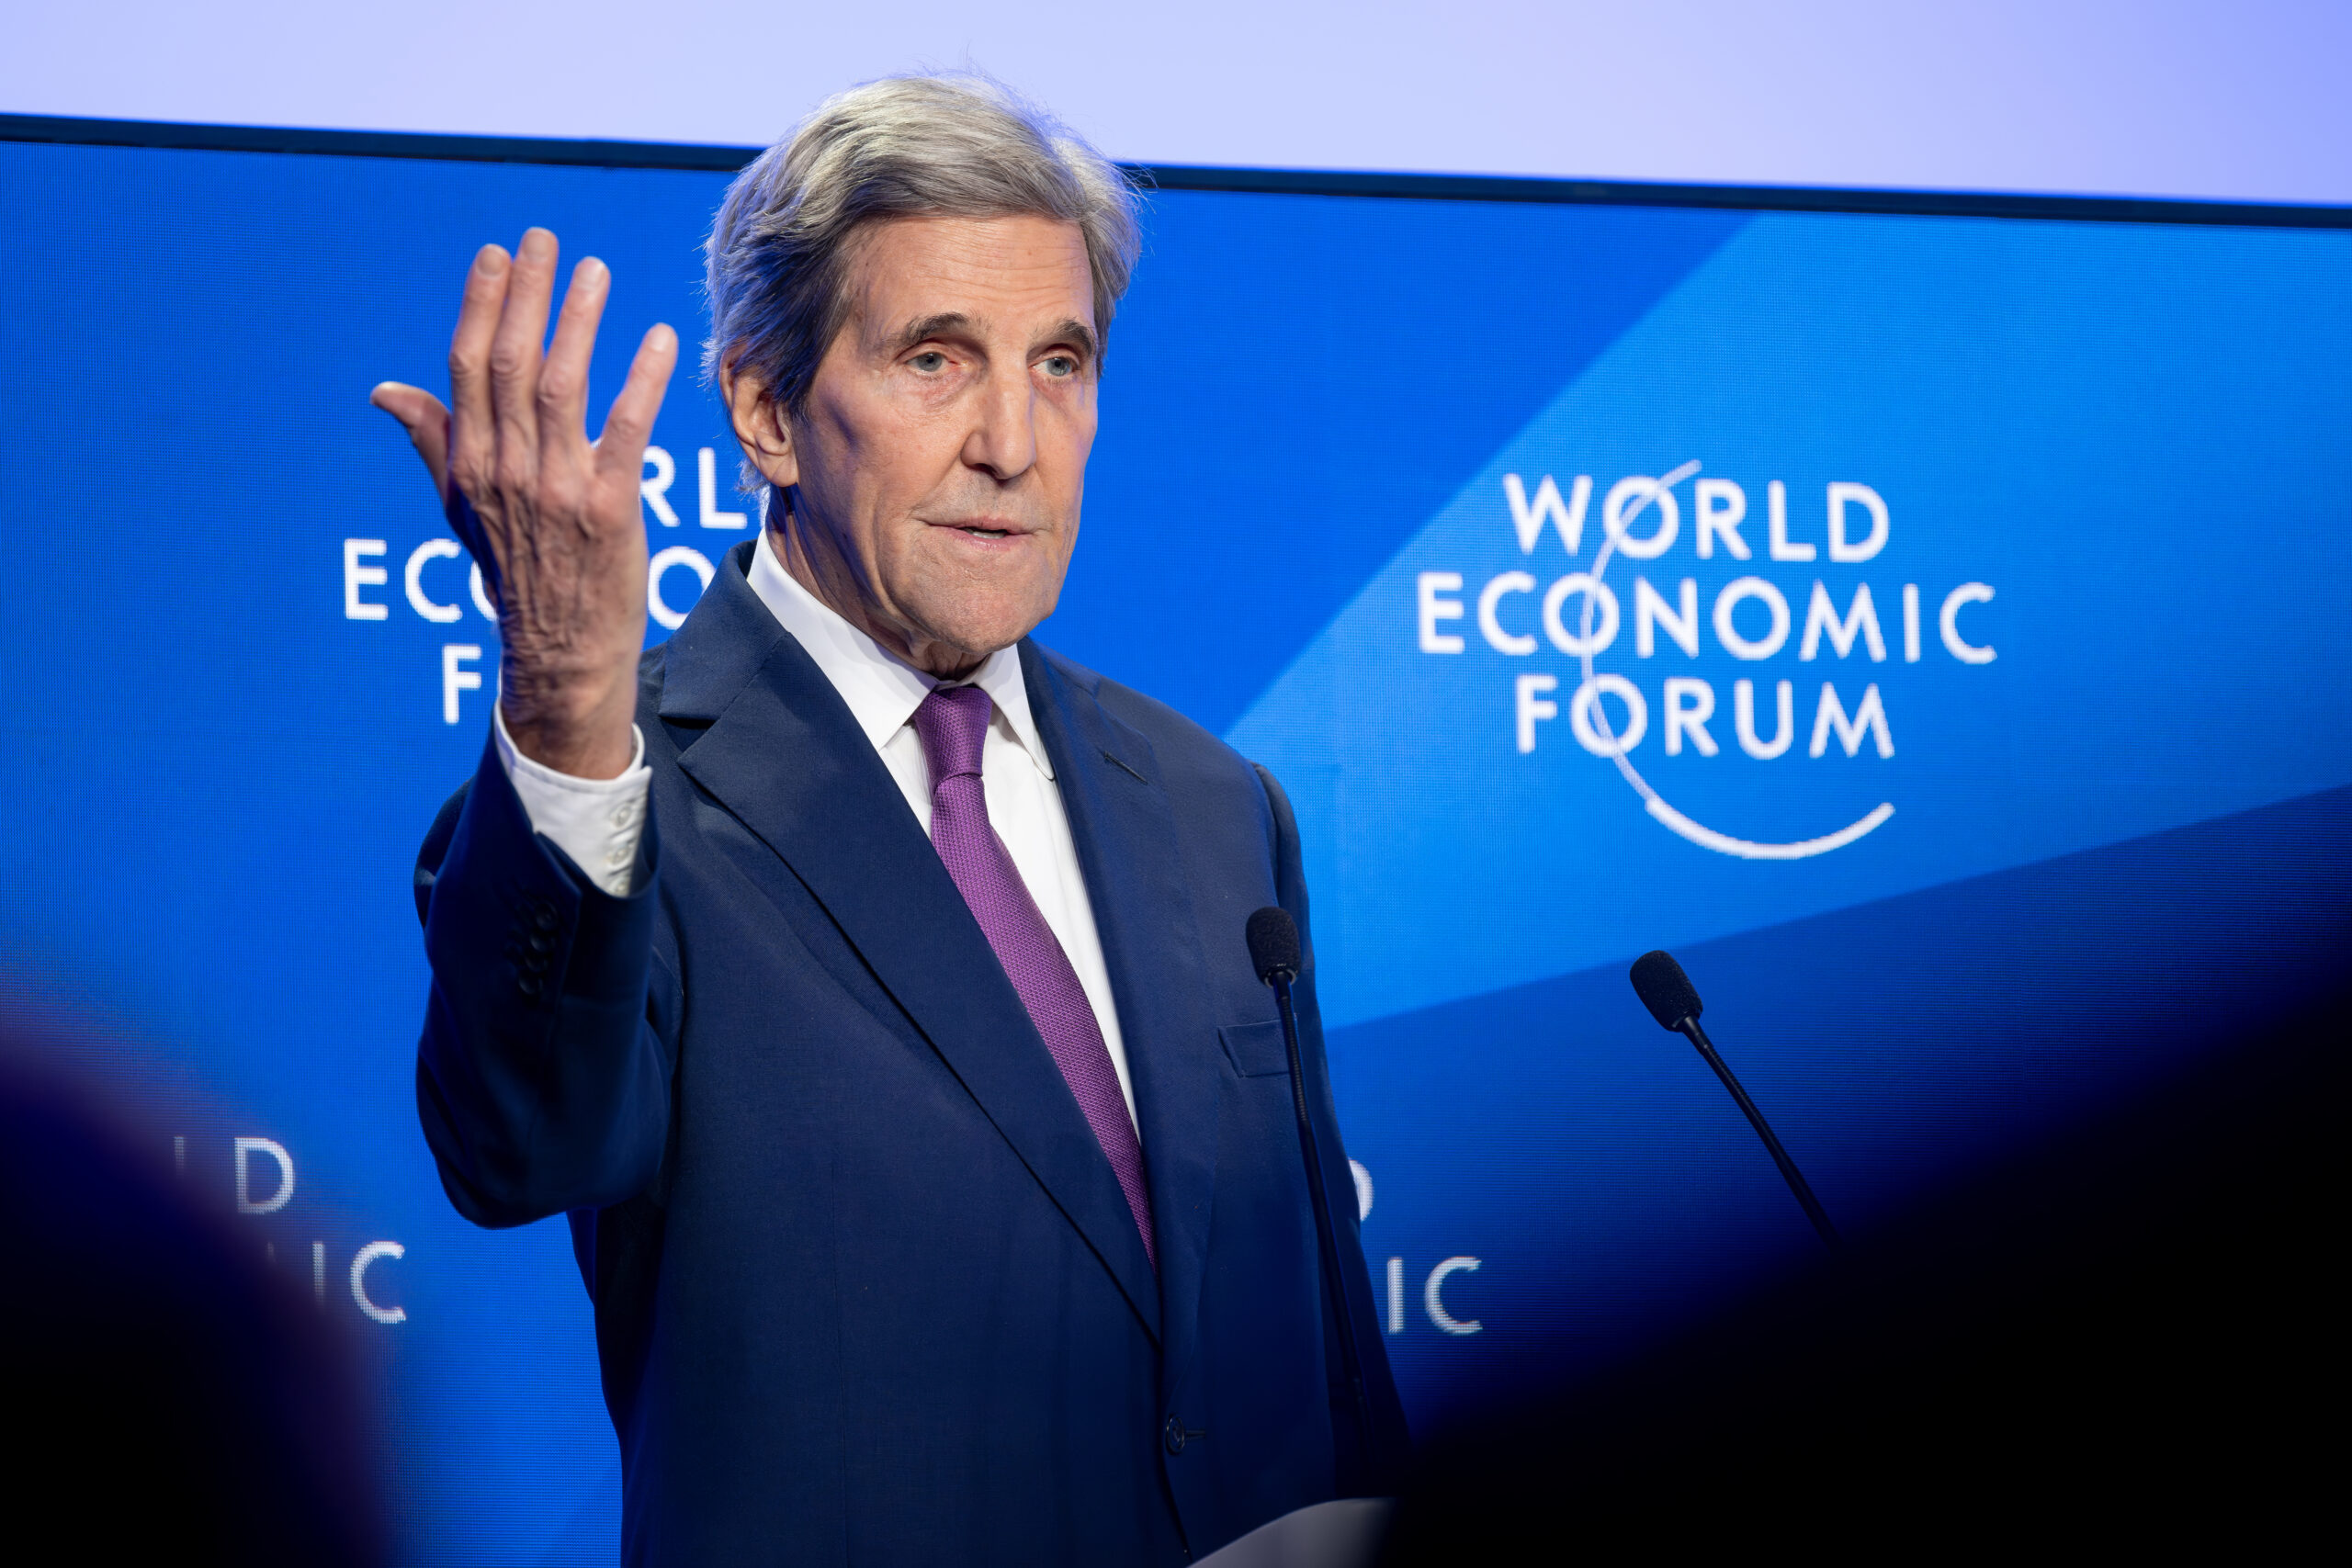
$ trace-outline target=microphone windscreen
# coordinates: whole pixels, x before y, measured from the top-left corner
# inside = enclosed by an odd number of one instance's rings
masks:
[[[1246,936],[1252,964],[1261,980],[1271,984],[1278,976],[1284,979],[1295,979],[1300,971],[1301,945],[1297,926],[1286,911],[1275,905],[1257,909],[1247,920]]]
[[[1637,995],[1659,1024],[1669,1031],[1679,1031],[1684,1021],[1699,1017],[1703,1010],[1699,996],[1681,966],[1669,953],[1661,950],[1644,954],[1631,966],[1630,978]]]

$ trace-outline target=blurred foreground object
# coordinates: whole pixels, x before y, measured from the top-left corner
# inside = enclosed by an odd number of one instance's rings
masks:
[[[0,993],[0,1401],[15,1436],[4,1493],[14,1546],[47,1540],[46,1561],[375,1564],[386,1559],[378,1483],[348,1350],[300,1288],[266,1268],[256,1246],[198,1211],[173,1178],[164,1135],[142,1138],[83,1085],[51,1064],[90,1054],[70,1032],[31,1023]]]
[[[2095,1546],[2105,1556],[2145,1546],[2264,1561],[2265,1545],[2335,1535],[2333,1416],[2343,1383],[2342,1133],[2352,987],[2340,985],[2314,1004],[2232,1042],[2138,1104],[2021,1151],[2003,1167],[1857,1238],[1849,1252],[1767,1283],[1598,1379],[1545,1378],[1541,1352],[1515,1365],[1524,1388],[1457,1409],[1429,1443],[1383,1560],[1390,1563],[1518,1562],[1768,1544],[1832,1559],[1903,1560],[1937,1548]]]

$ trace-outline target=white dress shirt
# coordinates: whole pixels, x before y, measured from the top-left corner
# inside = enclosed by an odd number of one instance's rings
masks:
[[[1016,649],[998,650],[966,682],[988,692],[994,705],[982,758],[983,789],[991,825],[1073,968],[1092,1009],[1133,1120],[1134,1096],[1121,1031],[1090,899],[1050,761],[1035,728]],[[911,718],[938,681],[899,660],[819,600],[783,569],[763,530],[748,574],[751,589],[830,680],[885,764],[925,834],[930,830],[932,802],[928,763]],[[560,846],[610,895],[629,893],[651,780],[640,732],[630,768],[611,781],[588,780],[558,773],[519,754],[493,705],[497,751],[536,830]]]

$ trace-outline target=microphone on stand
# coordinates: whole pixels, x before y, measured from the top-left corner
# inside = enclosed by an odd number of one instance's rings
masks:
[[[1301,969],[1302,945],[1295,921],[1278,905],[1257,909],[1247,920],[1246,938],[1252,964],[1261,979],[1273,989],[1285,1046],[1300,1145],[1317,1228],[1323,1273],[1333,1300],[1341,1352],[1361,1429],[1369,1436],[1372,1426],[1362,1361],[1340,1261],[1337,1236],[1314,1127],[1309,1115],[1291,988]]]
[[[1834,1252],[1839,1250],[1842,1240],[1802,1174],[1740,1083],[1718,1054],[1698,1021],[1702,1007],[1697,991],[1678,962],[1665,951],[1652,951],[1636,960],[1630,969],[1631,984],[1660,1027],[1686,1035],[1726,1088],[1767,1148],[1803,1210],[1824,1242]]]

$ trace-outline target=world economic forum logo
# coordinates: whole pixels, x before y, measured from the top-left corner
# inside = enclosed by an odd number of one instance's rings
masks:
[[[1761,558],[1751,538],[1750,487],[1737,479],[1703,477],[1695,459],[1664,474],[1618,478],[1601,500],[1600,537],[1589,564],[1581,561],[1595,479],[1574,474],[1564,491],[1555,476],[1502,475],[1501,486],[1521,563],[1476,581],[1457,570],[1420,570],[1416,581],[1418,646],[1424,655],[1461,655],[1473,649],[1510,660],[1533,657],[1545,644],[1576,660],[1579,682],[1562,704],[1559,675],[1528,671],[1512,677],[1516,752],[1532,756],[1562,713],[1577,745],[1612,764],[1655,820],[1696,845],[1739,859],[1787,861],[1823,855],[1873,833],[1896,814],[1892,797],[1814,836],[1773,842],[1741,835],[1736,821],[1710,826],[1678,807],[1644,774],[1635,756],[1647,742],[1668,757],[1734,758],[1777,765],[1826,757],[1833,743],[1845,757],[1895,758],[1897,720],[1873,665],[1920,663],[1928,604],[1941,651],[1964,666],[1992,663],[1996,649],[1971,639],[1964,612],[1995,598],[1993,586],[1974,580],[1947,586],[1861,578],[1834,592],[1818,569],[1883,563],[1895,526],[1887,499],[1867,483],[1829,481],[1813,529],[1792,525],[1789,488],[1779,479],[1765,481]],[[1728,694],[1700,673],[1638,679],[1668,647],[1697,661],[1707,640],[1738,664],[1768,667],[1730,681]],[[1690,480],[1688,548],[1698,561],[1755,564],[1716,588],[1703,615],[1699,580],[1663,564],[1686,536],[1680,487]],[[1573,568],[1544,580],[1533,570],[1548,530]],[[1830,679],[1804,680],[1788,665],[1820,665],[1827,655],[1841,662]],[[1840,675],[1857,660],[1866,666],[1861,681]]]

